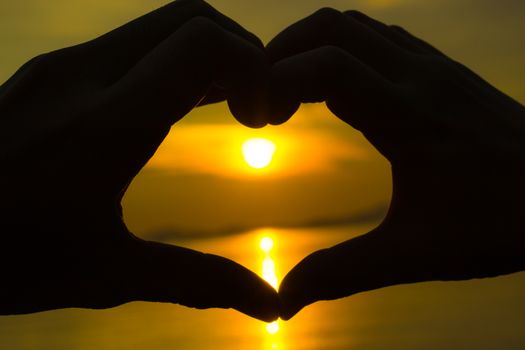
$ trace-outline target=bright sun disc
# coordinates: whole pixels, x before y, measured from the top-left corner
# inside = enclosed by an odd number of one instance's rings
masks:
[[[259,169],[263,168],[267,166],[271,163],[276,147],[274,143],[266,139],[260,138],[254,138],[246,141],[242,146],[242,152],[245,160],[247,164],[254,168]]]
[[[266,325],[266,329],[268,333],[272,335],[276,334],[279,330],[279,325],[277,321],[270,323]]]
[[[272,250],[274,243],[272,238],[266,236],[262,238],[260,242],[260,247],[263,252],[267,253]]]

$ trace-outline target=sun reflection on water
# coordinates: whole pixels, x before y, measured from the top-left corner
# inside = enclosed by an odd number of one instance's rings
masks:
[[[278,281],[276,271],[276,265],[272,253],[275,244],[273,238],[265,234],[260,240],[259,247],[263,254],[262,267],[261,276],[265,280],[276,289],[278,288]],[[267,334],[267,338],[271,349],[278,349],[282,348],[279,341],[278,334],[280,330],[280,326],[279,321],[275,321],[268,324],[267,323],[265,329]]]

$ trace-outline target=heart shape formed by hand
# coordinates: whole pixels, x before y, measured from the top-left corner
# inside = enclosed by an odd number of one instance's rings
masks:
[[[524,108],[461,65],[399,27],[385,25],[358,12],[323,9],[284,30],[265,47],[257,37],[200,0],[178,0],[87,43],[41,55],[26,64],[0,88],[0,112],[3,136],[0,140],[2,156],[0,219],[3,235],[0,265],[9,267],[0,294],[0,314],[26,313],[68,307],[106,308],[137,300],[170,302],[200,308],[216,307],[233,308],[262,320],[289,319],[303,307],[318,300],[333,299],[394,284],[433,280],[452,280],[491,276],[523,270],[522,200],[525,196],[525,144]],[[124,223],[121,202],[127,187],[155,152],[173,125],[196,106],[226,100],[236,120],[251,127],[285,123],[302,103],[325,102],[334,115],[361,132],[392,164],[393,192],[390,211],[381,225],[372,232],[308,256],[288,273],[277,292],[254,273],[227,259],[176,246],[144,241],[131,234]]]
[[[494,136],[494,121],[499,117],[482,106],[486,103],[513,120],[523,120],[525,114],[522,106],[501,93],[487,83],[428,44],[396,26],[388,26],[356,11],[341,12],[331,9],[323,9],[284,30],[266,46],[266,52],[272,64],[270,90],[270,124],[279,124],[286,121],[296,110],[300,103],[323,102],[339,118],[360,131],[392,163],[393,193],[390,210],[385,220],[373,231],[330,248],[317,251],[303,260],[286,275],[278,291],[282,301],[281,318],[289,319],[305,306],[319,300],[335,299],[365,291],[398,284],[437,280],[455,280],[485,277],[519,271],[525,268],[524,259],[518,247],[523,246],[523,239],[516,228],[504,231],[495,243],[493,234],[502,222],[516,222],[521,205],[518,201],[525,193],[525,187],[520,179],[525,173],[522,140],[514,151],[507,148],[505,138]],[[515,124],[504,122],[496,127],[501,135],[509,135]],[[518,131],[521,140],[525,139],[525,124],[521,123]],[[478,141],[490,136],[493,141],[489,144]],[[494,190],[495,183],[506,188]],[[507,195],[518,190],[519,197]],[[489,153],[491,165],[485,162]]]

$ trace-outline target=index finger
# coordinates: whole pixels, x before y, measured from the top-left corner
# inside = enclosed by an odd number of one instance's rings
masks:
[[[97,63],[104,71],[108,79],[112,81],[116,80],[135,65],[138,61],[190,20],[196,17],[208,18],[226,30],[231,32],[258,47],[264,47],[260,39],[231,19],[224,15],[202,0],[177,0],[134,20],[95,39],[80,45],[78,50],[86,50],[90,51],[89,59],[94,58]]]
[[[387,78],[391,78],[396,72],[399,67],[399,63],[405,61],[406,55],[405,51],[367,26],[352,18],[334,9],[324,8],[287,28],[275,37],[267,46],[267,51],[272,63],[324,46],[333,46],[338,47],[346,51]]]

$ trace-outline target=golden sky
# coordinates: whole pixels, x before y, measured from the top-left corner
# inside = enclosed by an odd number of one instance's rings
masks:
[[[386,205],[390,195],[390,176],[388,164],[364,139],[360,134],[331,115],[323,105],[307,105],[285,126],[251,130],[238,125],[229,114],[225,103],[197,109],[176,125],[157,154],[135,181],[126,196],[124,204],[126,219],[132,231],[144,236],[151,232],[168,229],[204,231],[234,227],[301,224],[322,219],[335,219]],[[266,42],[286,26],[323,6],[329,6],[341,9],[358,9],[388,23],[399,24],[438,47],[454,58],[464,63],[501,89],[520,101],[525,103],[525,47],[522,42],[525,31],[525,0],[341,0],[325,1],[303,0],[211,0],[211,4],[259,36]],[[167,2],[156,0],[21,0],[17,1],[0,1],[0,81],[4,81],[23,63],[37,54],[91,39]],[[268,137],[277,145],[274,162],[260,173],[250,169],[241,162],[241,143],[249,137]]]

